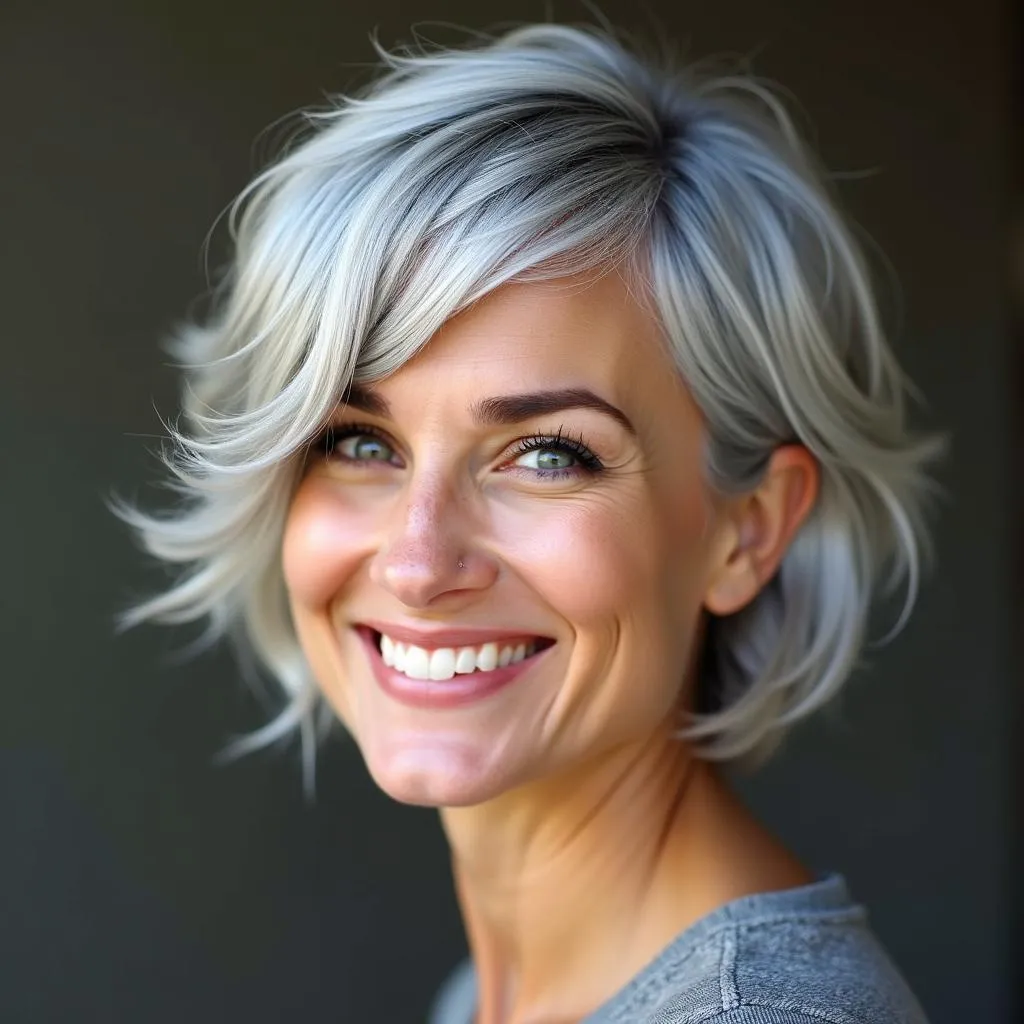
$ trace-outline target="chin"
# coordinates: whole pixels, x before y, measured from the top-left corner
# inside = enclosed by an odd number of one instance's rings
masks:
[[[474,758],[452,756],[453,751],[420,748],[411,750],[394,751],[386,758],[364,756],[370,774],[377,786],[395,801],[409,805],[436,808],[470,806],[483,803],[500,795],[511,787],[507,773],[497,770],[497,766],[485,764]]]

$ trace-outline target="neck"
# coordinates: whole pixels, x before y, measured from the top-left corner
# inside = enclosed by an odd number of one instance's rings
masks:
[[[443,810],[442,820],[452,848],[454,876],[478,978],[478,1024],[521,1024],[578,1021],[607,1000],[691,923],[730,898],[763,888],[766,839],[721,783],[710,765],[697,759],[667,731],[636,746],[620,748],[566,775],[525,785],[482,805]],[[790,884],[800,884],[807,877],[790,873]]]

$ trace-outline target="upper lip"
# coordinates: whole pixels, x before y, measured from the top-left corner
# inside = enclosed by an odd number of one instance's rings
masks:
[[[478,646],[490,641],[519,640],[541,636],[529,630],[516,630],[491,627],[454,627],[450,628],[416,627],[377,620],[364,620],[359,624],[400,642],[426,648],[473,646]]]

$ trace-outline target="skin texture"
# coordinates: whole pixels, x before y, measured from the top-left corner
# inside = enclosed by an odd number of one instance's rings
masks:
[[[352,733],[376,782],[397,800],[439,807],[452,848],[454,873],[480,983],[479,1024],[548,1024],[578,1020],[609,998],[684,928],[729,898],[806,883],[811,877],[738,803],[713,769],[673,736],[688,699],[705,616],[738,611],[770,578],[817,494],[818,466],[801,446],[780,447],[756,493],[725,499],[711,492],[702,476],[702,418],[665,351],[657,323],[633,298],[624,279],[612,274],[505,285],[447,323],[417,357],[371,390],[388,405],[387,414],[338,407],[334,454],[313,456],[295,496],[284,535],[283,568],[299,639],[324,693]],[[369,619],[419,628],[468,627],[510,630],[555,641],[513,683],[480,701],[448,709],[409,707],[380,689],[354,625]],[[482,423],[473,411],[483,399],[562,388],[586,388],[623,412],[634,430],[595,408],[568,408],[507,424]],[[516,448],[535,435],[568,437],[585,445],[605,468],[588,473],[573,454],[553,454],[562,471],[545,470],[552,456]]]

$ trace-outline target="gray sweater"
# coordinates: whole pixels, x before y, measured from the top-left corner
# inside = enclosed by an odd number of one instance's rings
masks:
[[[582,1024],[926,1024],[926,1017],[901,975],[869,929],[864,908],[852,903],[843,877],[833,873],[809,885],[792,889],[743,897],[714,910],[678,936],[664,951]],[[476,1000],[475,977],[468,961],[455,970],[440,992],[430,1013],[429,1024],[473,1024]]]

